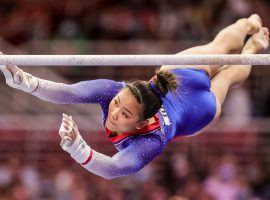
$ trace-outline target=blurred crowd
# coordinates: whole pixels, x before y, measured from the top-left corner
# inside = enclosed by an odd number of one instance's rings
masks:
[[[74,161],[64,162],[62,157],[50,156],[44,159],[44,165],[27,162],[24,157],[12,154],[5,163],[0,163],[0,200],[84,200],[88,199],[103,200],[199,200],[270,200],[270,185],[269,174],[265,168],[264,158],[256,154],[247,159],[248,163],[242,163],[231,154],[225,154],[207,155],[199,159],[178,151],[163,155],[162,169],[155,162],[149,165],[134,175],[108,181],[88,172],[78,165]],[[139,39],[148,40],[209,40],[222,28],[232,23],[238,18],[245,17],[255,12],[261,14],[264,25],[270,27],[270,20],[269,16],[270,0],[132,0],[56,0],[0,0],[0,36],[12,44],[18,45],[37,40],[73,39],[88,40],[135,40]],[[238,103],[234,103],[234,107],[227,103],[230,108],[225,115],[233,113],[235,124],[245,126],[250,122],[249,118],[252,112],[248,95],[240,91],[235,95]],[[71,74],[75,76],[75,70]]]
[[[0,35],[12,43],[18,45],[25,42],[33,40],[50,39],[116,39],[120,40],[139,39],[167,40],[186,39],[190,39],[195,40],[212,38],[217,31],[233,22],[238,18],[245,17],[254,12],[259,13],[262,17],[265,25],[270,25],[268,14],[270,5],[268,0],[182,0],[122,0],[113,0],[109,1],[101,0],[93,0],[89,1],[81,0],[38,0],[0,0],[0,23],[1,21]]]
[[[244,164],[237,162],[234,156],[230,154],[225,154],[221,156],[208,156],[199,160],[194,160],[188,155],[179,152],[171,154],[164,164],[165,166],[163,173],[158,173],[158,165],[153,164],[149,165],[134,175],[133,176],[114,179],[109,181],[92,174],[88,172],[81,167],[73,163],[66,165],[60,157],[51,157],[46,160],[46,164],[41,171],[28,163],[23,163],[20,157],[12,154],[6,163],[1,163],[0,170],[0,200],[85,200],[89,199],[102,200],[190,200],[265,200],[270,199],[270,183],[264,168],[264,164],[259,156],[251,156],[248,163]]]

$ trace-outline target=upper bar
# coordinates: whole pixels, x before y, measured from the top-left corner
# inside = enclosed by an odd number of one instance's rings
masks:
[[[270,65],[270,54],[233,54],[191,55],[160,55],[156,54],[154,55],[0,55],[0,65],[9,65],[11,64],[21,66],[148,66],[171,65]]]

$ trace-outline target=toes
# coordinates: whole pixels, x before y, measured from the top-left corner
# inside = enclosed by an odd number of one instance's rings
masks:
[[[262,29],[265,35],[269,35],[269,33],[268,28],[264,27]]]
[[[264,34],[269,41],[269,32],[268,28],[264,27],[262,29]]]
[[[267,49],[269,45],[269,40],[268,29],[266,28],[261,28],[259,32],[255,34],[251,37],[251,41],[253,41],[254,48],[253,46],[252,48],[256,49],[256,52],[261,51],[259,50]]]
[[[257,14],[253,14],[248,18],[249,24],[250,29],[248,33],[248,34],[252,35],[259,32],[262,27],[262,21],[259,15]]]
[[[262,21],[261,17],[257,14],[252,14],[249,18],[249,19],[256,20],[262,25]]]

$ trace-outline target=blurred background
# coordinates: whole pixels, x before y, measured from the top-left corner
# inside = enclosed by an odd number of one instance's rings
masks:
[[[9,87],[5,83],[3,75],[1,74],[0,93],[0,200],[83,200],[87,199],[104,200],[228,200],[270,200],[270,182],[269,178],[270,166],[270,83],[269,79],[270,71],[265,66],[254,67],[250,77],[241,88],[232,90],[226,102],[223,115],[215,127],[200,135],[189,138],[178,138],[167,145],[165,151],[149,165],[139,172],[131,176],[109,180],[104,179],[88,172],[73,161],[69,155],[61,149],[58,133],[63,111],[73,116],[83,137],[92,148],[107,155],[115,154],[116,150],[106,137],[101,125],[101,111],[98,105],[55,105]],[[190,47],[205,44],[211,40],[218,31],[242,17],[247,17],[252,13],[257,13],[262,17],[264,26],[270,28],[270,0],[117,0],[0,0],[0,49],[7,54],[173,54]],[[150,79],[156,67],[149,66],[141,68],[129,67],[33,67],[29,66],[22,69],[41,78],[64,83],[73,83],[84,80],[103,78],[118,80]]]

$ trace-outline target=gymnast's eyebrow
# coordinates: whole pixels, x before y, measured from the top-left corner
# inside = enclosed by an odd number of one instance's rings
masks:
[[[133,115],[133,113],[127,109],[128,108],[123,107],[124,109],[132,115]],[[120,99],[119,95],[117,95],[119,103],[120,103]]]

